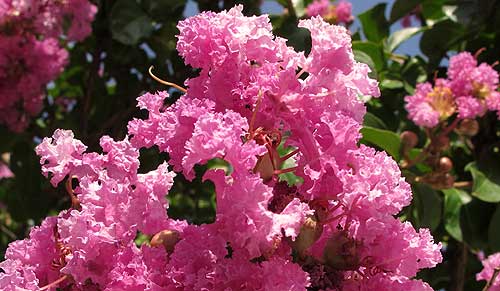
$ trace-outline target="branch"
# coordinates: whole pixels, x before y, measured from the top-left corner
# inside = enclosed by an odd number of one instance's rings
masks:
[[[17,240],[17,236],[4,225],[2,224],[0,224],[0,230],[4,233],[12,240]]]
[[[496,267],[498,268],[495,268],[491,278],[490,279],[482,290],[483,291],[488,291],[495,281],[497,277],[500,272],[500,267]]]
[[[466,245],[458,241],[455,246],[456,248],[453,253],[452,261],[450,265],[452,269],[451,272],[451,282],[449,290],[452,291],[464,291],[465,275],[465,270],[466,268],[468,251]]]

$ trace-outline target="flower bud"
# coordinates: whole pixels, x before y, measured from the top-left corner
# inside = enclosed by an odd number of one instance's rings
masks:
[[[405,131],[400,134],[401,143],[403,148],[403,151],[408,151],[413,148],[418,144],[418,137],[414,132],[410,131]]]
[[[446,173],[450,171],[453,167],[453,162],[447,157],[441,157],[439,160],[437,168],[438,173],[439,172]]]
[[[299,234],[294,241],[291,242],[291,247],[298,252],[300,256],[304,256],[307,249],[311,246],[321,237],[323,230],[323,225],[318,222],[315,216],[308,216],[302,226]]]
[[[456,130],[457,133],[466,136],[471,137],[476,135],[479,131],[479,124],[476,120],[472,119],[465,119],[461,121]]]
[[[180,241],[180,234],[178,231],[172,230],[164,230],[154,235],[150,242],[150,246],[157,247],[161,245],[165,246],[164,247],[168,254],[169,253],[173,252],[174,248],[178,241]]]

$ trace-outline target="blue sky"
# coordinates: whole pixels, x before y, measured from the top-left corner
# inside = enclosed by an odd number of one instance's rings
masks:
[[[383,2],[387,3],[387,15],[389,15],[392,5],[395,0],[382,1],[370,0],[346,0],[352,3],[353,7],[353,13],[355,16],[369,9],[379,3]],[[420,35],[416,36],[401,45],[396,51],[398,53],[413,55],[419,54],[419,43]],[[274,14],[278,14],[282,12],[283,8],[280,4],[273,0],[264,0],[261,8],[263,13]],[[185,12],[186,16],[190,16],[198,13],[196,4],[192,0],[188,0],[188,4]],[[402,28],[398,22],[391,27],[391,31],[396,31]],[[351,31],[355,31],[359,28],[359,24],[357,20],[351,27]]]

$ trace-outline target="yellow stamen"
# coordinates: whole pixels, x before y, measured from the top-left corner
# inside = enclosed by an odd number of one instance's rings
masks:
[[[473,82],[473,96],[477,97],[476,98],[484,100],[490,93],[490,91],[487,85],[485,84],[480,83],[476,82]]]
[[[456,106],[454,102],[453,94],[450,88],[438,86],[434,88],[432,92],[428,93],[427,98],[429,103],[433,108],[435,110],[439,113],[441,120],[445,120],[455,113],[456,109]]]

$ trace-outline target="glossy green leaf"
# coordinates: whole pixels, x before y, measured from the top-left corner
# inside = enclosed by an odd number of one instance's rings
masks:
[[[393,5],[391,9],[390,16],[390,23],[393,23],[404,16],[412,11],[421,1],[422,0],[396,0]]]
[[[460,223],[460,215],[462,206],[467,203],[472,199],[470,197],[465,191],[455,188],[448,189],[442,190],[445,196],[444,211],[444,216],[443,218],[446,231],[455,239],[459,241],[463,241],[463,236],[462,229]]]
[[[383,121],[375,115],[373,113],[367,112],[364,117],[363,126],[368,127],[376,128],[381,129],[387,129],[387,127]]]
[[[495,203],[500,202],[500,184],[498,184],[497,177],[493,177],[490,173],[485,173],[479,170],[476,163],[474,162],[469,164],[465,168],[465,170],[471,172],[473,179],[473,184],[472,195],[486,202],[490,202]]]
[[[438,192],[430,187],[424,184],[414,184],[412,188],[413,188],[414,198],[412,215],[413,214],[415,221],[416,227],[424,227],[429,228],[433,230],[437,228],[441,221],[442,211],[442,200]]]
[[[358,16],[362,26],[365,37],[369,40],[375,42],[379,42],[388,36],[389,32],[389,24],[385,16],[386,3],[380,3],[371,9],[364,12]]]
[[[145,11],[150,16],[157,20],[164,21],[173,20],[174,16],[181,17],[186,4],[187,0],[160,0],[162,1],[154,0],[142,0],[141,4]]]
[[[111,12],[111,31],[113,38],[126,45],[134,45],[138,43],[141,38],[149,36],[153,30],[153,21],[136,1],[126,0],[118,0],[114,5]]]
[[[426,30],[423,34],[420,44],[420,48],[425,55],[429,57],[429,61],[433,67],[438,65],[440,61],[445,55],[447,51],[454,48],[464,36],[465,32],[462,26],[450,20],[442,21],[436,24],[430,29]]]
[[[422,8],[422,14],[426,21],[428,26],[429,25],[431,26],[435,23],[439,21],[444,19],[446,16],[444,13],[442,8],[444,4],[445,4],[447,0],[423,0],[421,4]]]
[[[387,41],[387,43],[386,47],[389,52],[392,52],[398,48],[402,43],[421,32],[426,29],[424,28],[426,27],[412,27],[408,28],[405,28],[395,32],[390,35]]]
[[[305,13],[306,4],[304,0],[291,0],[292,3],[295,11],[296,16],[299,18],[301,18]]]
[[[305,15],[307,5],[313,1],[310,0],[275,0],[284,7],[290,10],[293,9],[293,10],[291,14],[296,16],[296,17],[300,18]]]
[[[302,28],[297,27],[297,19],[294,17],[287,15],[288,16],[276,17],[271,17],[275,33],[279,36],[283,37],[288,38],[287,45],[294,47],[298,51],[305,51],[307,54],[310,50],[311,44],[311,38],[309,30]]]
[[[373,60],[370,55],[369,55],[363,51],[358,50],[354,49],[353,51],[355,60],[359,62],[363,63],[369,66],[373,73],[374,72],[376,75],[377,71],[376,66],[374,61]]]
[[[463,239],[471,248],[484,249],[488,248],[488,230],[489,222],[496,208],[493,204],[484,202],[478,199],[473,199],[468,203],[463,205],[461,210],[460,217],[461,228],[462,228]]]
[[[455,22],[462,23],[460,24],[468,25],[475,21],[479,21],[479,7],[478,3],[470,2],[464,2],[459,5],[444,5],[442,9],[444,13],[447,17]]]
[[[396,161],[399,161],[400,153],[399,154],[400,148],[400,140],[399,136],[395,133],[391,131],[370,127],[363,127],[361,130],[363,137],[360,142],[362,143],[374,145],[385,151],[390,155],[395,158]]]
[[[426,63],[422,58],[418,57],[410,57],[404,64],[401,71],[402,76],[406,84],[411,87],[406,88],[409,94],[413,94],[413,91],[417,83],[421,83],[427,81],[427,72],[425,67]]]
[[[380,83],[380,87],[384,89],[399,89],[404,87],[404,83],[402,81],[398,80],[385,79],[381,82]]]
[[[354,51],[361,51],[369,56],[374,65],[373,69],[377,72],[381,71],[386,65],[386,59],[383,52],[381,45],[373,42],[367,41],[353,41],[352,46]]]

